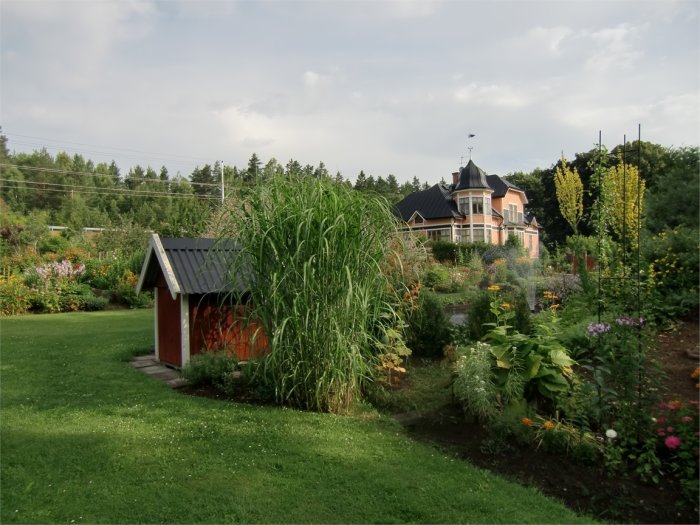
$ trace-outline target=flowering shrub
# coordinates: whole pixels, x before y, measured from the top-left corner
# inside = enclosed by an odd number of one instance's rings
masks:
[[[697,498],[698,485],[699,459],[698,448],[700,443],[699,434],[699,409],[697,400],[692,400],[687,403],[677,400],[661,403],[658,407],[657,417],[653,419],[663,457],[667,458],[673,474],[679,478],[686,496],[693,498]]]
[[[557,413],[553,418],[536,415],[532,418],[524,417],[519,420],[520,426],[525,432],[523,437],[537,447],[553,453],[564,453],[584,462],[593,463],[602,451],[602,442],[591,432],[582,430],[570,422],[560,418]]]
[[[72,263],[68,260],[64,259],[60,263],[55,261],[34,267],[34,272],[40,276],[43,280],[47,281],[51,279],[61,279],[74,280],[85,270],[85,265],[81,263]]]
[[[23,277],[18,274],[11,274],[9,275],[0,275],[0,315],[17,315],[26,313],[29,309],[31,305],[32,290],[25,285]]]
[[[138,282],[138,276],[127,269],[121,276],[114,290],[114,299],[118,302],[133,308],[143,308],[152,306],[153,302],[151,294],[145,292],[138,294],[136,292],[136,286]]]

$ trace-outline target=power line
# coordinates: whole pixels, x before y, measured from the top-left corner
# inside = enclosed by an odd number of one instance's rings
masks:
[[[164,154],[151,152],[128,148],[121,148],[112,146],[108,148],[117,151],[123,151],[141,154],[142,155],[153,155],[161,159],[167,159],[168,157],[179,158],[186,160],[196,160],[205,161],[209,159],[176,154]],[[11,132],[10,135],[27,138],[53,142],[98,148],[105,149],[105,146],[84,143],[71,141],[60,140]],[[3,133],[7,136],[9,134]],[[34,145],[30,143],[29,145]]]
[[[183,155],[156,153],[134,149],[95,145],[78,142],[74,142],[22,134],[4,131],[3,135],[9,138],[12,145],[30,146],[35,149],[49,149],[61,153],[68,149],[84,154],[97,155],[113,161],[115,157],[125,158],[143,162],[156,161],[156,163],[166,162],[171,165],[188,169],[192,169],[192,164],[209,163],[210,159]],[[45,142],[34,142],[20,139],[16,141],[15,137],[34,138]],[[48,144],[44,141],[52,142],[56,144]],[[76,147],[75,145],[88,147]]]
[[[12,182],[18,184],[24,184],[25,187],[17,189],[69,193],[75,192],[81,194],[92,194],[112,196],[135,196],[161,198],[175,198],[186,199],[190,198],[219,199],[217,197],[206,195],[201,196],[193,194],[184,194],[168,192],[158,192],[142,190],[133,190],[117,188],[96,188],[91,186],[73,185],[32,181],[22,181],[11,179],[0,178],[0,182]],[[42,186],[52,186],[51,188]]]
[[[115,174],[109,174],[93,172],[87,172],[73,171],[56,168],[49,168],[28,166],[6,163],[0,163],[0,167],[13,167],[22,170],[26,170],[51,173],[77,175],[97,177],[113,177]],[[205,186],[220,187],[220,184],[212,183],[193,182],[188,179],[183,178],[179,180],[175,179],[162,180],[160,179],[145,179],[136,179],[151,182],[169,184],[177,184],[183,181],[194,186]],[[123,180],[132,180],[127,175]]]

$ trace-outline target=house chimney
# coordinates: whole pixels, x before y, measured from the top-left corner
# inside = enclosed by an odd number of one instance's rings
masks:
[[[453,180],[453,184],[456,186],[458,184],[459,180],[460,172],[453,172],[452,175]]]

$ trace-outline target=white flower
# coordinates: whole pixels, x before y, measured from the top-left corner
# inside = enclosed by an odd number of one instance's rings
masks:
[[[612,440],[613,439],[614,439],[618,436],[617,432],[613,429],[607,429],[605,433],[606,437]]]

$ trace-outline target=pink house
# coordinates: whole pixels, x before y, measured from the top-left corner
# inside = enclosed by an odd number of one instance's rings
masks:
[[[481,242],[497,245],[504,245],[509,236],[516,236],[531,258],[539,257],[539,227],[535,218],[524,210],[528,201],[524,191],[497,175],[488,175],[471,161],[458,172],[452,173],[452,184],[437,184],[428,189],[410,194],[396,205],[397,212],[406,224],[406,229],[422,234],[430,240],[442,240],[460,243]]]

